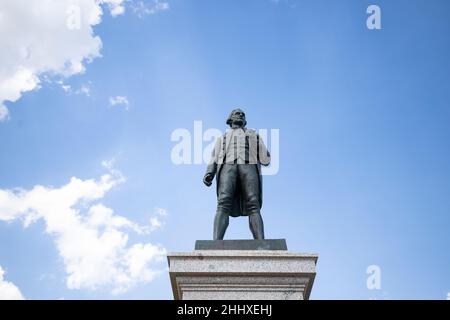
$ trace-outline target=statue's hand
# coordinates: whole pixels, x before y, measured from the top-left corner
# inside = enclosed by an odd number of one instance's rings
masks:
[[[205,175],[203,179],[203,183],[207,186],[210,187],[212,183],[212,181],[214,177],[211,173],[209,173]]]

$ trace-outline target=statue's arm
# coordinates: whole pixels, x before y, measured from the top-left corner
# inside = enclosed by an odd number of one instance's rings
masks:
[[[219,137],[216,142],[215,146],[212,152],[210,163],[208,165],[206,169],[206,172],[204,176],[203,181],[205,185],[210,186],[217,172],[217,161],[219,149],[221,145],[221,140]]]
[[[271,158],[269,150],[267,148],[264,143],[263,139],[258,135],[257,134],[258,154],[258,160],[260,164],[264,166],[268,166],[270,164]]]

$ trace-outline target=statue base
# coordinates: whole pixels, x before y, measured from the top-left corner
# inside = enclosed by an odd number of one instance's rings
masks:
[[[168,255],[169,273],[175,300],[305,300],[309,298],[316,272],[316,265],[318,257],[316,254],[307,254],[291,253],[287,251],[285,239],[278,240],[232,240],[200,241],[196,242],[196,250],[188,253],[172,253]]]
[[[195,244],[195,250],[287,250],[286,239],[268,239],[266,240],[197,240]]]

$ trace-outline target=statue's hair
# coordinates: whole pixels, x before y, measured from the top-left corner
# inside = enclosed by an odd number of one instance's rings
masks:
[[[239,111],[243,112],[245,114],[243,110],[239,108],[232,110],[226,122],[226,124],[230,126],[231,128],[232,123],[232,119],[231,119],[233,114],[235,113],[233,112]],[[243,126],[245,127],[247,123],[246,119]]]

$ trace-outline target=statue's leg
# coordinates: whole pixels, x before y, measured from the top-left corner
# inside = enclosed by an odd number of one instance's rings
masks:
[[[224,164],[222,167],[218,183],[218,199],[216,215],[214,220],[213,239],[216,240],[222,240],[223,238],[229,223],[229,215],[231,211],[233,206],[234,196],[236,186],[237,174],[237,170],[236,165],[232,164]]]
[[[264,239],[264,228],[263,221],[262,217],[260,213],[260,195],[259,174],[256,165],[252,164],[240,164],[239,167],[239,179],[241,183],[241,188],[243,195],[247,212],[249,215],[249,226],[252,233],[254,239]]]
[[[214,222],[213,239],[216,240],[223,240],[225,233],[229,223],[229,215],[226,213],[221,212],[217,212],[215,216]]]
[[[260,213],[253,213],[249,215],[249,225],[254,239],[264,239],[264,229],[262,217]]]

